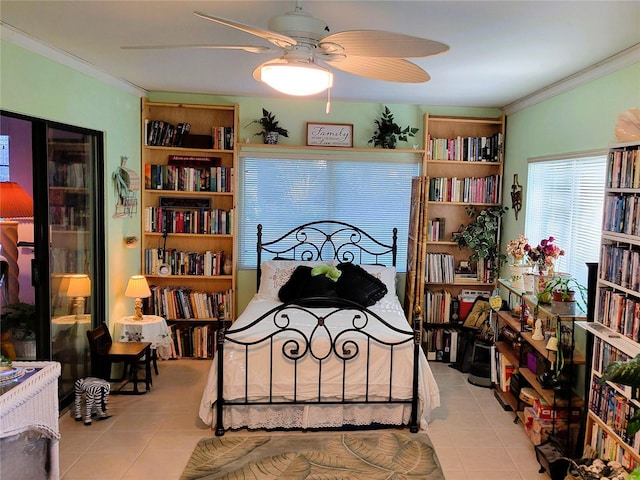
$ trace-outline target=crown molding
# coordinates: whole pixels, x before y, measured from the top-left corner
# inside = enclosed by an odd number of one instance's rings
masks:
[[[89,76],[104,83],[125,91],[136,96],[147,96],[147,91],[131,83],[108,74],[97,67],[63,50],[48,45],[7,24],[0,21],[0,37],[2,41],[6,41],[58,63]]]
[[[507,116],[529,107],[560,94],[566,92],[586,83],[634,64],[640,62],[640,43],[633,46],[563,79],[553,83],[547,86],[503,107],[502,110]]]

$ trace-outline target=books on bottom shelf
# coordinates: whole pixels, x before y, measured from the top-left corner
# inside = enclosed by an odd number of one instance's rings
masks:
[[[458,331],[454,329],[445,329],[428,330],[424,332],[424,341],[428,361],[438,361],[448,363],[453,363],[457,361],[458,349]]]
[[[178,323],[171,325],[172,338],[171,353],[170,358],[181,358],[185,357],[200,358],[212,358],[216,350],[217,329],[214,325],[191,326]]]
[[[628,470],[632,470],[640,466],[640,463],[630,454],[629,450],[622,447],[616,437],[611,435],[599,425],[595,423],[592,426],[591,437],[588,441],[590,446],[597,452],[599,458],[613,460],[617,461]]]
[[[493,358],[493,363],[491,371],[492,373],[492,382],[503,392],[510,392],[510,379],[516,367],[506,358],[507,357],[492,346]]]

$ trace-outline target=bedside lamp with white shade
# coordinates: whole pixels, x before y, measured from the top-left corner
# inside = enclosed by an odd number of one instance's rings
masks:
[[[143,317],[142,312],[142,298],[146,298],[152,295],[145,276],[141,275],[134,275],[130,277],[125,293],[126,297],[135,298],[135,320],[142,320]]]

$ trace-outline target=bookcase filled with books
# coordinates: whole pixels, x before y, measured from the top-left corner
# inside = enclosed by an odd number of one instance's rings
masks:
[[[581,323],[593,339],[593,356],[591,364],[590,394],[585,444],[595,449],[600,457],[617,460],[629,469],[640,467],[640,433],[630,435],[627,430],[628,422],[640,409],[640,396],[637,388],[602,380],[603,373],[608,365],[615,361],[626,361],[640,355],[640,142],[613,145],[608,152],[600,257],[596,290],[596,304],[593,322]]]
[[[474,219],[467,213],[470,206],[479,212],[488,207],[496,207],[502,205],[502,183],[504,155],[504,118],[473,118],[436,116],[426,113],[424,120],[426,152],[423,164],[423,175],[428,177],[426,216],[425,299],[426,346],[432,357],[434,351],[446,351],[447,334],[445,329],[434,324],[445,324],[460,319],[459,300],[472,301],[479,294],[485,293],[489,295],[496,285],[488,276],[486,265],[480,261],[477,265],[468,260],[472,253],[468,248],[461,248],[453,239],[453,235]]]
[[[235,317],[235,297],[236,279],[235,256],[236,243],[234,214],[236,202],[235,192],[236,142],[238,105],[222,106],[155,103],[142,100],[142,162],[144,174],[144,185],[142,191],[142,272],[147,278],[152,294],[145,302],[145,312],[164,317],[174,332],[176,352],[189,357],[210,357],[212,353],[211,336],[220,322],[231,322]]]

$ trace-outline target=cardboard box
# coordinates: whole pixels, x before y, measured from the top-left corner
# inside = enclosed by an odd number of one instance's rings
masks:
[[[569,416],[569,409],[566,407],[560,407],[551,405],[546,404],[543,400],[536,398],[533,403],[533,411],[537,417],[543,420],[551,420],[555,418],[560,419],[567,419]],[[581,410],[579,407],[571,407],[571,419],[572,423],[580,420]]]
[[[551,421],[541,419],[537,417],[532,407],[524,407],[524,429],[526,433],[533,445],[539,445],[548,440],[553,431],[553,426]]]

